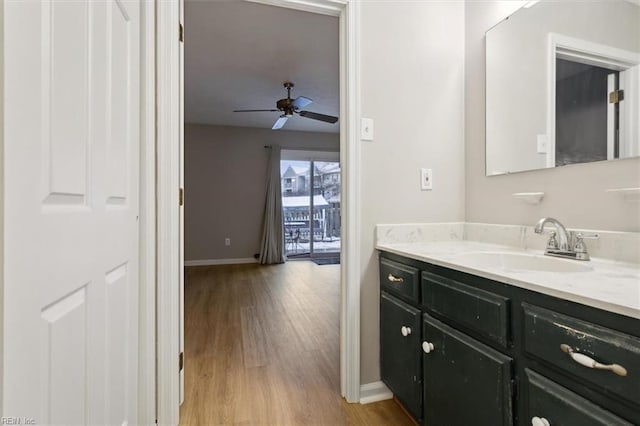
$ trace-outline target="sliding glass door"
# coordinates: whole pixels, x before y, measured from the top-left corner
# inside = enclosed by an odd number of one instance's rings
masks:
[[[340,249],[340,167],[338,162],[306,160],[281,160],[282,198],[285,235],[285,249],[288,257],[310,257],[333,256],[339,255]]]

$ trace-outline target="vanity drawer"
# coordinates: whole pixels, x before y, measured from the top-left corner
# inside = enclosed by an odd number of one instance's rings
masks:
[[[509,309],[510,303],[508,298],[437,275],[427,272],[422,273],[422,302],[430,310],[469,328],[506,347],[508,340]]]
[[[399,296],[403,296],[416,303],[419,303],[419,271],[417,268],[384,258],[380,259],[380,271],[381,289],[388,291]]]
[[[592,383],[597,387],[637,404],[640,393],[640,338],[543,308],[523,303],[524,317],[524,351],[574,376]],[[601,368],[591,368],[580,363],[591,363],[590,359],[596,361]]]
[[[544,424],[541,419],[545,419],[551,425],[610,426],[632,426],[632,424],[609,412],[554,382],[529,369],[525,369],[526,403],[525,424],[534,424],[536,417],[540,419],[539,424]]]

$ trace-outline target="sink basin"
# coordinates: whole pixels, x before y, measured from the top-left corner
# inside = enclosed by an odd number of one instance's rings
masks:
[[[486,267],[517,271],[553,272],[566,273],[584,272],[593,270],[588,264],[575,260],[557,258],[541,255],[537,255],[521,253],[499,252],[470,252],[458,255],[455,259],[468,266],[481,268]]]

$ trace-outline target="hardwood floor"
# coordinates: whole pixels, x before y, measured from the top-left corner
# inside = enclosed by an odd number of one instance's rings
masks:
[[[338,425],[342,424],[381,425],[409,425],[414,424],[393,400],[366,405],[346,403],[340,396],[339,367],[339,265],[319,265],[305,261],[292,261],[282,265],[269,266],[251,265],[233,265],[187,268],[185,284],[185,401],[181,408],[181,425],[262,424],[287,425]]]

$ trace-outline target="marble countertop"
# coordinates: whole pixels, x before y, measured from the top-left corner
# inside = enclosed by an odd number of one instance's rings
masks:
[[[577,272],[555,272],[509,269],[499,266],[489,266],[470,261],[462,254],[478,252],[507,252],[543,256],[542,250],[528,250],[518,247],[459,239],[454,241],[433,241],[395,242],[378,240],[375,247],[379,250],[393,253],[417,260],[465,272],[541,293],[602,309],[608,311],[640,319],[640,268],[638,264],[598,258],[586,262],[558,259],[564,262],[580,262],[589,266],[590,270]]]

